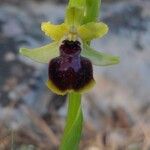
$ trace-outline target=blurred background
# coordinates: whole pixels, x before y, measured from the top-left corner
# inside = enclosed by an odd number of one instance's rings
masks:
[[[114,66],[104,67],[94,67],[94,73],[95,79],[97,84],[92,91],[83,96],[83,102],[85,121],[82,139],[80,146],[80,150],[150,150],[150,50],[149,46],[150,42],[150,0],[102,0],[101,15],[100,19],[109,25],[110,29],[109,33],[104,38],[93,41],[92,46],[98,50],[120,56],[121,60],[120,64]],[[50,39],[45,36],[40,29],[41,22],[46,21],[50,21],[54,23],[61,23],[64,18],[64,10],[68,0],[0,0],[0,150],[57,150],[63,131],[65,122],[67,106],[66,105],[66,96],[62,97],[56,95],[47,89],[44,82],[47,78],[47,65],[38,64],[28,59],[23,57],[18,54],[19,47],[37,47],[50,42]]]

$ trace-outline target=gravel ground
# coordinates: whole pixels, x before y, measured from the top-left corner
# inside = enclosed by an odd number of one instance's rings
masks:
[[[149,49],[150,37],[150,2],[146,0],[144,1],[124,1],[112,3],[103,3],[101,14],[101,19],[109,25],[110,31],[108,35],[100,40],[95,40],[91,45],[98,50],[103,51],[117,55],[121,57],[121,64],[111,67],[94,68],[94,75],[97,83],[94,89],[89,93],[84,95],[83,101],[85,120],[84,131],[80,148],[82,150],[150,150],[150,101],[149,96],[150,82],[149,78],[150,70],[150,53]],[[63,130],[66,113],[66,96],[62,97],[56,95],[50,92],[43,83],[47,77],[47,65],[43,65],[33,62],[26,58],[19,56],[18,51],[19,47],[25,46],[30,47],[37,47],[50,41],[40,30],[40,23],[43,21],[51,21],[55,23],[62,22],[64,17],[64,10],[65,6],[60,4],[66,1],[57,1],[57,4],[51,1],[27,1],[23,3],[17,0],[11,1],[1,1],[0,10],[0,99],[0,150],[9,150],[11,146],[16,150],[53,150],[57,149]]]

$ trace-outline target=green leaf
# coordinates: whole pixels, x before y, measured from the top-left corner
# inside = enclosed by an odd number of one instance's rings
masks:
[[[64,133],[60,147],[60,150],[78,150],[80,140],[82,131],[83,121],[83,117],[81,105],[81,95],[78,93],[72,92],[68,94],[68,114],[65,128]]]
[[[84,44],[83,47],[84,47],[81,53],[81,55],[91,60],[91,61],[94,65],[101,66],[106,66],[110,65],[117,64],[121,61],[120,60],[118,56],[113,56],[109,54],[107,54],[100,52],[96,51],[86,44]]]
[[[69,0],[68,8],[69,7],[74,7],[81,8],[85,7],[86,0]]]
[[[75,25],[73,26],[79,26],[81,23],[83,19],[84,12],[82,8],[74,7],[69,7],[66,12],[66,14],[65,23],[71,26]]]
[[[85,10],[84,24],[90,22],[94,22],[98,21],[98,19],[100,8],[101,0],[86,0],[86,10],[85,8],[86,12]]]
[[[59,54],[58,44],[57,42],[53,42],[53,43],[46,45],[42,47],[31,49],[25,48],[21,48],[20,50],[20,54],[29,58],[40,63],[49,63],[49,61],[53,58],[58,56]]]
[[[82,23],[84,16],[85,4],[85,0],[70,0],[66,11],[65,22],[66,23],[71,26],[78,26]]]

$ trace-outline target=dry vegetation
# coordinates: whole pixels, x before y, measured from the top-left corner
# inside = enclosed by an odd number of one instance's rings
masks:
[[[111,110],[110,115],[102,116],[99,109],[93,104],[92,107],[95,111],[102,118],[97,118],[97,126],[100,126],[96,130],[94,123],[87,120],[84,126],[84,130],[80,147],[81,150],[140,150],[150,150],[150,127],[149,129],[150,124],[145,121],[139,120],[134,118],[134,122],[122,107]],[[7,111],[5,107],[6,118],[0,125],[0,150],[9,150],[13,147],[16,150],[53,150],[58,149],[60,138],[63,131],[64,119],[58,116],[57,112],[53,113],[52,115],[46,114],[44,116],[40,116],[33,110],[24,104],[20,104],[18,107],[20,108],[20,113],[24,113],[28,120],[28,123],[23,125],[12,124],[11,130],[6,121],[8,118],[10,119],[12,109],[17,109],[13,106],[8,106]],[[90,97],[87,101],[91,101]]]
[[[147,66],[149,66],[149,44],[148,42],[149,38],[145,36],[148,31],[145,24],[148,22],[149,18],[149,1],[147,0],[142,1],[138,7],[134,7],[140,0],[135,0],[135,4],[125,11],[129,13],[122,19],[123,13],[118,13],[112,11],[108,12],[110,7],[108,7],[105,20],[109,22],[112,28],[116,27],[117,33],[114,33],[114,36],[108,46],[115,49],[114,45],[115,41],[119,50],[115,53],[121,56],[123,60],[122,64],[125,63],[129,65],[124,65],[114,71],[109,70],[110,75],[102,73],[96,78],[97,84],[93,92],[86,95],[83,100],[85,109],[85,121],[83,134],[80,146],[80,150],[150,150],[150,106],[148,86],[149,76]],[[47,3],[44,5],[34,5],[36,11],[41,10],[35,15],[30,9],[30,5],[19,7],[18,4],[22,5],[20,0],[0,0],[1,5],[0,8],[0,80],[0,150],[57,150],[63,131],[66,112],[65,97],[59,97],[49,92],[45,87],[43,83],[43,73],[45,70],[40,68],[37,64],[32,64],[22,60],[18,56],[18,48],[21,44],[34,45],[41,43],[47,42],[39,32],[39,25],[40,19],[44,16],[46,18],[43,14],[47,14]],[[142,46],[139,51],[134,47],[134,51],[131,46],[129,50],[120,51],[122,47],[127,49],[128,43],[124,43],[124,41],[128,41],[129,37],[119,34],[120,30],[123,34],[128,31],[135,35],[136,37],[140,31],[140,39],[138,36],[138,41]],[[134,63],[139,58],[143,60],[144,68],[140,69],[146,72],[148,76],[136,69],[141,65]],[[143,22],[141,31],[139,28],[139,20]],[[16,25],[19,29],[11,33],[11,31]],[[117,6],[112,8],[123,8],[124,4]],[[148,49],[144,48],[144,43],[148,43]],[[134,46],[135,39],[131,40],[131,45]],[[116,78],[111,77],[116,70]],[[122,80],[124,80],[126,87],[122,86]],[[132,75],[132,68],[128,68],[133,65],[134,71]],[[145,82],[142,82],[143,77],[147,77]],[[17,7],[11,7],[12,4],[17,5]],[[145,37],[143,41],[141,41],[141,36]],[[2,3],[8,3],[4,7]],[[3,32],[5,24],[7,28]],[[62,1],[56,0],[61,3],[66,1]],[[140,6],[146,8],[142,10]],[[134,20],[129,16],[134,16]],[[148,15],[144,18],[140,18],[146,15]],[[19,38],[15,36],[19,34]],[[123,40],[119,43],[119,39]],[[54,10],[53,11],[57,10],[51,6]],[[32,22],[34,23],[32,27]]]

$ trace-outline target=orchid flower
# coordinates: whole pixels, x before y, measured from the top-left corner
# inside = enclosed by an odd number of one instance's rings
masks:
[[[32,49],[25,48],[21,48],[20,51],[21,54],[35,61],[42,63],[49,63],[48,72],[48,80],[46,83],[49,89],[55,93],[61,95],[68,94],[68,110],[66,124],[62,141],[60,146],[60,150],[77,150],[81,136],[83,123],[83,117],[81,101],[81,94],[90,90],[94,86],[95,82],[93,75],[93,65],[100,66],[104,66],[111,65],[119,63],[119,57],[108,54],[103,53],[95,50],[89,45],[91,41],[97,38],[101,38],[108,33],[108,27],[105,23],[97,21],[99,10],[100,0],[69,0],[69,3],[66,12],[64,23],[56,25],[49,22],[43,22],[41,25],[41,29],[46,35],[52,39],[51,43],[41,47]]]
[[[67,94],[69,92],[73,91],[81,93],[86,92],[94,86],[95,82],[93,78],[93,71],[92,64],[99,66],[105,66],[113,64],[117,64],[119,62],[119,58],[115,56],[111,56],[111,55],[96,51],[87,44],[90,40],[91,41],[96,38],[100,38],[104,36],[108,31],[108,26],[102,22],[93,22],[83,23],[84,10],[81,8],[71,6],[67,9],[66,18],[64,23],[57,25],[55,25],[49,22],[43,22],[41,26],[42,31],[49,37],[53,40],[53,42],[42,47],[37,48],[33,49],[21,48],[20,51],[21,54],[34,60],[41,63],[49,63],[49,67],[48,72],[49,78],[47,82],[47,86],[55,93],[61,95]]]

